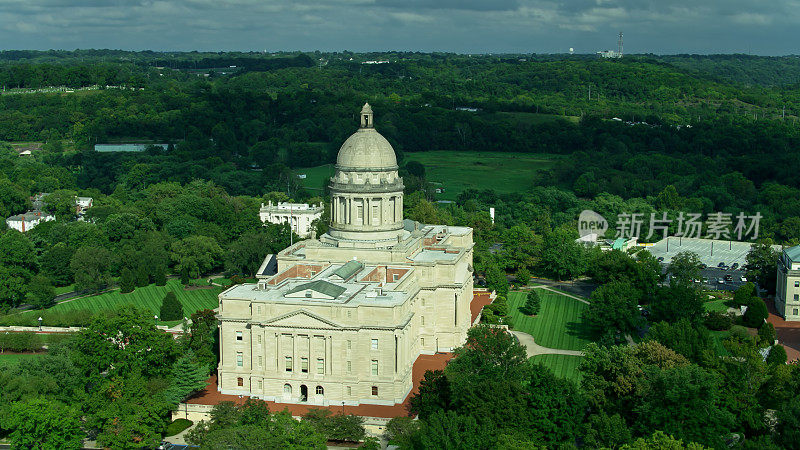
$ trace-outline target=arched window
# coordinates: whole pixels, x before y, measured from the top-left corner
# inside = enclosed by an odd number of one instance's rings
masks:
[[[324,390],[322,386],[316,386],[316,394],[319,395],[324,395]]]
[[[283,391],[285,396],[291,396],[292,392],[292,388],[290,384],[288,384],[288,383],[284,385]]]

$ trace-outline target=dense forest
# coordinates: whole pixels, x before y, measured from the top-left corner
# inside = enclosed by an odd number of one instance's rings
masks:
[[[44,209],[57,217],[23,234],[9,229],[0,234],[0,323],[34,325],[19,309],[52,307],[57,286],[90,294],[118,286],[125,292],[178,276],[183,284],[214,273],[241,280],[253,275],[264,255],[284,248],[292,238],[287,226],[261,226],[257,209],[267,200],[327,201],[324,188],[310,192],[300,185],[292,170],[334,162],[339,145],[357,126],[355,114],[366,100],[376,112],[376,127],[395,147],[406,184],[405,217],[423,222],[471,226],[475,231],[475,270],[501,298],[488,308],[483,321],[513,326],[505,299],[511,281],[522,284],[533,275],[559,280],[582,278],[600,286],[591,297],[595,344],[586,350],[580,386],[526,360],[519,344],[486,328],[476,328],[444,372],[429,373],[412,405],[419,422],[394,421],[392,440],[405,448],[570,446],[621,448],[678,448],[692,442],[715,448],[797,448],[797,410],[798,369],[778,353],[767,361],[757,352],[774,347],[774,330],[763,324],[761,293],[774,292],[776,255],[769,244],[800,244],[800,87],[796,76],[797,59],[743,56],[641,55],[610,61],[583,55],[471,55],[404,53],[183,53],[82,51],[0,51],[0,173],[0,215],[6,217],[32,209],[32,196],[45,192]],[[53,447],[73,447],[86,433],[108,447],[153,446],[164,431],[170,409],[197,389],[215,366],[213,315],[196,311],[188,336],[168,344],[139,310],[60,318],[63,324],[89,327],[35,363],[21,364],[1,374],[0,427],[23,448],[48,426],[64,430]],[[703,313],[703,294],[691,285],[699,264],[686,254],[667,284],[658,263],[646,250],[632,258],[618,251],[603,253],[576,245],[576,218],[583,209],[595,210],[613,222],[618,213],[761,213],[760,241],[748,258],[747,275],[751,282],[733,300],[752,312],[735,324],[726,316]],[[516,193],[464,190],[454,203],[437,204],[423,165],[407,162],[409,154],[436,150],[556,155],[552,166],[532,173]],[[299,422],[250,403],[243,407],[219,406],[214,420],[190,438],[210,448],[249,436],[302,447],[319,447],[331,433],[326,417]],[[94,339],[117,328],[158,351],[143,359]],[[167,143],[141,152],[96,153],[94,143]],[[74,197],[91,196],[95,205],[78,221]],[[67,388],[55,388],[52,369],[71,375]],[[723,329],[731,334],[721,345],[709,334]],[[643,343],[635,347],[622,346],[631,335]],[[29,144],[36,143],[30,157],[18,153]],[[485,347],[509,357],[500,363]],[[316,227],[325,232],[327,215]]]

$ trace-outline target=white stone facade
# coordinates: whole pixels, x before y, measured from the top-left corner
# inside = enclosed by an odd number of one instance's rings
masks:
[[[402,219],[402,180],[397,175],[393,151],[364,128],[371,128],[372,112],[366,104],[362,112],[362,127],[340,150],[336,173],[331,182],[332,198],[347,200],[332,209],[331,232],[315,239],[298,242],[277,254],[278,272],[275,276],[259,276],[259,283],[234,286],[220,294],[220,363],[218,369],[218,388],[223,394],[244,395],[285,403],[304,403],[325,406],[370,404],[387,405],[402,403],[412,389],[412,366],[419,355],[452,350],[464,343],[471,320],[473,239],[471,228],[424,225]],[[353,206],[377,204],[377,214],[362,214],[360,222]],[[370,190],[377,186],[381,193]]]
[[[800,245],[783,250],[778,262],[776,290],[775,305],[778,312],[788,321],[800,321]]]
[[[324,211],[323,204],[315,205],[300,203],[278,202],[276,205],[271,202],[266,205],[262,203],[259,215],[262,223],[270,223],[277,224],[289,222],[294,233],[302,237],[307,237],[311,235],[312,228],[312,224],[315,220],[320,219]]]

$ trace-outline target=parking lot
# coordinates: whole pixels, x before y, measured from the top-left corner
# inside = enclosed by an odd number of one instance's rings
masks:
[[[679,253],[688,251],[696,253],[701,262],[708,267],[702,271],[702,276],[709,281],[703,283],[705,288],[720,290],[734,290],[746,282],[741,280],[745,275],[743,267],[746,261],[746,255],[750,250],[752,242],[725,241],[705,239],[669,237],[645,248],[657,258],[663,258],[661,262],[665,272],[673,257]],[[718,268],[719,263],[724,263],[728,269]],[[734,264],[738,264],[736,269],[730,269]],[[725,280],[729,274],[731,281]]]

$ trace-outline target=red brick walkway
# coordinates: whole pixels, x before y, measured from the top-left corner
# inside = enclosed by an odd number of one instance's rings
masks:
[[[408,409],[410,396],[417,392],[420,382],[426,371],[431,370],[443,369],[446,364],[452,357],[452,353],[442,353],[434,355],[420,355],[414,363],[412,370],[413,386],[412,390],[403,403],[390,406],[384,405],[334,406],[325,407],[336,413],[340,412],[362,416],[389,418],[409,415]],[[229,395],[218,393],[216,374],[208,379],[209,386],[186,402],[190,404],[214,405],[224,401],[231,401],[242,405],[248,398],[235,395]],[[310,409],[323,407],[311,405],[287,404],[267,401],[271,411],[280,411],[286,408],[292,414],[298,416],[304,414]]]
[[[792,322],[786,321],[778,315],[773,302],[773,301],[766,301],[769,311],[768,322],[772,323],[776,330],[777,338],[784,347],[787,354],[787,360],[790,362],[800,359],[800,322]]]

